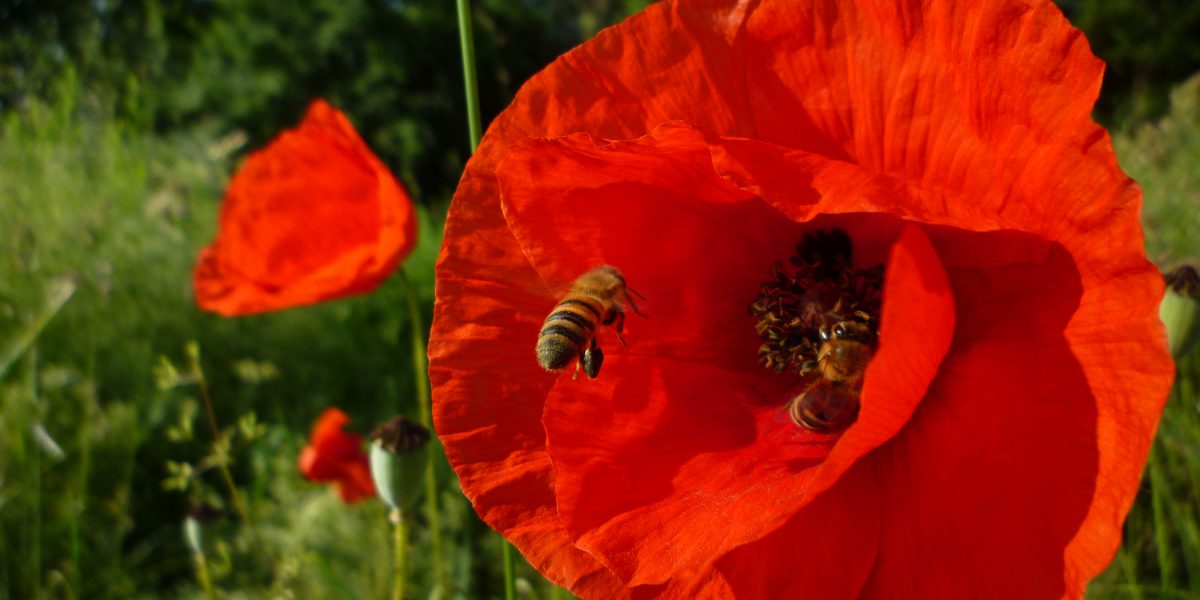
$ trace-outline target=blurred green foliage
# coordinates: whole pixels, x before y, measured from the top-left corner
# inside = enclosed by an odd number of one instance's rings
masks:
[[[1126,172],[1141,184],[1147,200],[1143,213],[1149,257],[1165,268],[1188,259],[1199,260],[1197,242],[1200,237],[1200,72],[1170,92],[1170,112],[1159,120],[1128,126],[1125,132],[1116,136],[1114,144]]]
[[[449,196],[469,152],[454,5],[447,0],[317,0],[287,5],[271,0],[122,0],[54,2],[0,0],[0,110],[21,112],[35,99],[52,100],[59,80],[71,73],[82,85],[83,96],[100,105],[115,107],[119,120],[136,127],[161,133],[205,123],[222,131],[241,130],[249,134],[249,147],[258,147],[283,128],[296,124],[310,100],[323,96],[348,113],[369,144],[423,202]],[[502,109],[525,79],[600,28],[642,8],[649,0],[477,0],[473,3],[481,105],[485,123]]]
[[[1200,70],[1200,3],[1193,0],[1055,0],[1073,24],[1084,31],[1094,52],[1107,63],[1102,93],[1097,105],[1097,113],[1100,120],[1110,126],[1160,117],[1167,110],[1169,92],[1174,84]]]

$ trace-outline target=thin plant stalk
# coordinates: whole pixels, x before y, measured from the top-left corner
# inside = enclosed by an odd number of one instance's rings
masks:
[[[513,549],[511,545],[504,541],[502,545],[502,551],[504,571],[504,582],[505,600],[515,600],[516,596],[515,583],[515,569],[513,553]]]
[[[549,597],[552,600],[562,600],[568,597],[565,589],[560,586],[556,584],[550,584],[552,585]]]
[[[1131,600],[1143,600],[1144,596],[1141,587],[1137,581],[1137,560],[1135,554],[1131,551],[1123,549],[1118,554],[1116,558],[1129,588]]]
[[[32,347],[44,329],[59,312],[76,291],[76,284],[71,279],[64,279],[55,285],[48,295],[41,310],[30,325],[20,332],[13,341],[0,351],[0,379],[4,376],[21,355]]]
[[[195,564],[197,577],[208,600],[218,600],[219,597],[213,584],[211,575],[205,555],[201,552],[197,552],[192,554]]]
[[[275,571],[275,562],[273,557],[259,538],[248,508],[229,470],[225,460],[217,460],[217,466],[230,496],[230,500],[241,521],[245,524],[252,543],[259,548],[271,569]],[[189,369],[197,385],[201,399],[206,411],[209,427],[215,445],[220,437],[219,428],[204,374],[200,362],[198,347],[194,349],[189,348]]]
[[[407,549],[408,537],[405,519],[402,510],[393,507],[389,514],[389,519],[393,525],[395,553],[394,560],[394,574],[392,600],[404,600],[407,590]]]
[[[198,358],[193,358],[191,366],[192,375],[197,383],[199,394],[206,411],[210,431],[215,443],[220,437],[219,428],[210,396],[202,370],[199,365]],[[230,495],[231,502],[243,523],[250,528],[253,536],[253,523],[247,508],[224,460],[216,461],[220,473]]]
[[[43,577],[42,554],[43,491],[41,449],[33,447],[30,453],[32,464],[32,473],[34,480],[34,514],[32,520],[33,536],[32,563],[32,573],[35,586],[35,597],[42,597],[43,593],[42,586]],[[38,355],[36,343],[30,344],[26,352],[28,384],[31,402],[37,403],[40,392],[38,384]]]
[[[457,0],[456,4],[463,66],[463,73],[471,149],[472,154],[480,143],[482,132],[474,49],[470,4],[469,0]],[[506,600],[515,600],[515,564],[512,545],[502,538],[502,551],[504,568],[505,596]]]
[[[90,397],[83,401],[83,413],[78,436],[79,457],[78,496],[79,507],[70,522],[72,578],[72,590],[82,590],[85,576],[82,555],[82,531],[84,516],[89,514],[88,495],[91,461],[91,442],[93,414],[96,409],[95,399]],[[85,381],[96,382],[96,341],[94,325],[88,327],[88,350],[85,373]]]
[[[471,148],[472,153],[479,143],[482,133],[475,60],[475,55],[472,28],[470,4],[469,0],[457,0],[457,9],[458,25],[462,57],[464,81]]]
[[[420,424],[433,431],[430,390],[427,369],[427,351],[425,343],[425,327],[421,315],[419,299],[403,268],[400,268],[398,275],[406,300],[410,323],[412,351],[413,369]],[[439,506],[438,490],[434,466],[435,452],[426,452],[427,462],[424,476],[425,496],[425,505],[430,530],[435,580],[446,595],[450,592],[443,555],[442,530]]]

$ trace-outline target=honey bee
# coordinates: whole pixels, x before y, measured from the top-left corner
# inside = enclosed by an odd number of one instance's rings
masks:
[[[844,320],[835,323],[831,328],[823,327],[818,331],[822,341],[817,355],[815,379],[809,383],[805,389],[790,402],[789,413],[795,423],[811,430],[822,431],[839,428],[851,422],[858,413],[862,379],[872,354],[875,337],[869,322]]]
[[[625,319],[624,304],[628,305],[636,315],[645,317],[634,302],[631,293],[644,300],[643,296],[629,287],[618,269],[607,264],[588,271],[575,280],[570,290],[548,315],[539,334],[536,350],[538,362],[545,370],[554,371],[564,368],[577,359],[574,378],[581,368],[590,379],[598,375],[605,356],[596,339],[597,324],[613,327],[618,339],[624,344],[622,333]]]

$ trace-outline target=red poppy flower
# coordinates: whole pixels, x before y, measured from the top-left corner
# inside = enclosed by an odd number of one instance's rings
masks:
[[[584,597],[803,597],[996,598],[1077,597],[1113,557],[1173,371],[1156,311],[1163,283],[1142,251],[1139,189],[1118,168],[1108,136],[1089,117],[1104,67],[1052,3],[1039,0],[763,1],[659,3],[560,58],[530,81],[492,125],[462,179],[447,220],[430,352],[437,429],[463,488],[482,518],[512,541],[542,574]],[[816,432],[796,425],[786,408],[805,379],[761,368],[752,302],[809,232],[836,229],[850,235],[855,273],[883,265],[878,344],[862,382],[858,419],[841,432]],[[619,267],[649,318],[628,318],[622,345],[610,330],[597,334],[607,356],[597,379],[544,372],[533,355],[542,322],[574,278],[603,263]]]
[[[370,291],[387,278],[416,242],[414,210],[408,195],[380,160],[369,149],[343,114],[320,99],[312,103],[299,127],[285,132],[263,149],[251,154],[230,182],[220,214],[220,230],[214,243],[201,251],[193,277],[197,302],[200,307],[229,317],[293,307]]]
[[[320,482],[330,482],[336,484],[341,499],[346,503],[352,503],[375,496],[376,492],[370,473],[368,458],[362,447],[362,436],[343,432],[343,428],[349,421],[349,417],[338,408],[328,408],[319,417],[313,427],[309,444],[302,449],[298,462],[301,473],[310,480]]]

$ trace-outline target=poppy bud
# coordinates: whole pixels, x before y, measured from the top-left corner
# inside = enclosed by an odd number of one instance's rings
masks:
[[[426,428],[400,415],[375,428],[370,437],[371,441],[369,456],[371,474],[379,496],[393,510],[404,510],[416,499],[428,462],[424,454],[431,434]]]
[[[1167,288],[1159,310],[1159,315],[1165,326],[1172,355],[1177,359],[1186,354],[1195,344],[1200,333],[1200,277],[1195,268],[1188,266],[1181,266],[1164,275]]]

